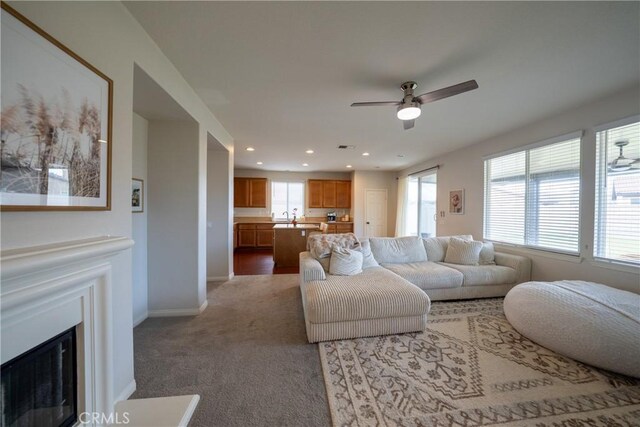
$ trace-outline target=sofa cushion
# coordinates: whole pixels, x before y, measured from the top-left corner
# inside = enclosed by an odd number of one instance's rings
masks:
[[[423,244],[427,253],[427,257],[428,261],[439,262],[443,262],[448,248],[448,242],[451,237],[456,237],[467,240],[472,240],[472,235],[458,235],[456,236],[450,236],[432,237],[423,239]]]
[[[326,280],[312,281],[307,283],[305,287],[306,309],[307,320],[313,323],[321,323],[424,315],[429,311],[430,301],[427,295],[417,287],[393,273],[381,267],[375,267],[364,270],[361,274],[353,276],[340,276],[328,275]]]
[[[308,237],[308,245],[312,256],[318,260],[326,257],[330,257],[333,246],[337,246],[349,249],[354,249],[359,247],[360,243],[354,233],[343,233],[341,234],[313,234]]]
[[[424,290],[461,287],[463,282],[463,274],[456,270],[433,262],[427,261],[425,262],[388,264],[384,263],[382,265],[420,288]]]
[[[449,240],[448,248],[445,257],[444,262],[463,265],[478,265],[480,252],[483,247],[483,243],[478,241],[459,239],[461,238],[453,237]]]
[[[376,260],[371,251],[370,243],[368,239],[369,238],[365,238],[360,240],[360,250],[363,255],[363,264],[362,268],[364,269],[374,267],[378,267],[379,263]]]
[[[378,263],[395,263],[418,262],[427,261],[427,255],[421,238],[417,236],[407,236],[409,237],[387,238],[373,237],[369,239],[372,252]]]
[[[479,257],[479,265],[496,265],[495,258],[495,250],[494,246],[492,242],[484,242]]]
[[[462,286],[502,285],[516,283],[517,279],[517,273],[515,269],[509,267],[494,265],[473,266],[444,263],[442,265],[459,271],[464,276],[464,280]]]
[[[363,255],[361,251],[348,249],[337,246],[335,246],[332,251],[330,260],[329,273],[333,275],[350,276],[358,274],[362,272],[363,262]]]

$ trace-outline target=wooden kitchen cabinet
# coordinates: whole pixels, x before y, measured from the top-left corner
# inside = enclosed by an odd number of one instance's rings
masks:
[[[337,234],[353,232],[353,223],[348,223],[344,224],[340,223],[329,223],[328,226],[327,233],[330,234]]]
[[[336,208],[349,209],[351,206],[351,181],[335,180],[308,180],[308,204],[309,208]]]
[[[336,181],[331,180],[327,180],[323,182],[323,191],[322,208],[336,208]]]
[[[323,194],[323,180],[308,180],[308,204],[309,208],[322,208]]]
[[[351,206],[351,181],[336,181],[336,208],[342,208],[349,209]]]
[[[267,196],[267,178],[254,178],[236,177],[234,180],[234,207],[266,208]]]
[[[237,236],[238,243],[238,247],[256,247],[256,224],[238,224],[238,238]]]
[[[237,224],[237,247],[273,247],[273,224],[269,223],[265,224]]]
[[[256,247],[273,247],[273,224],[258,224],[256,227]]]

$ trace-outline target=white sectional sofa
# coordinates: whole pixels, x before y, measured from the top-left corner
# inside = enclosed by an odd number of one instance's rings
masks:
[[[480,255],[479,265],[460,265],[444,262],[450,237],[439,237],[428,239],[416,237],[361,239],[356,248],[367,255],[371,252],[375,260],[364,265],[361,273],[349,276],[329,275],[330,258],[320,257],[315,250],[300,253],[300,283],[308,341],[312,342],[418,331],[424,330],[431,300],[463,299],[504,296],[514,285],[530,280],[531,264],[529,258],[503,253],[491,253],[493,245],[488,245]],[[320,238],[326,241],[340,241],[339,235],[328,235]],[[470,240],[472,236],[459,236]]]

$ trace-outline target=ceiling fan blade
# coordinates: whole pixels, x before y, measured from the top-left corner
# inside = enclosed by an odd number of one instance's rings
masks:
[[[370,106],[397,106],[401,104],[403,102],[389,101],[384,101],[382,102],[361,102],[353,103],[352,102],[351,107]]]
[[[423,104],[432,102],[449,97],[463,93],[468,91],[473,90],[478,88],[478,84],[474,79],[469,81],[465,82],[423,94],[416,97],[414,99]]]
[[[404,130],[408,130],[413,128],[415,125],[415,120],[404,120],[403,123]]]

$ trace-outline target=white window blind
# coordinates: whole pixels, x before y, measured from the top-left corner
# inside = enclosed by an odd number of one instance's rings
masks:
[[[561,141],[535,147],[485,160],[485,187],[484,238],[494,241],[575,254],[579,253],[580,159],[580,137],[576,136]]]
[[[595,226],[594,257],[609,260],[640,264],[640,122],[622,125],[597,132]]]
[[[271,204],[271,208],[276,219],[283,219],[287,217],[286,211],[289,215],[289,219],[292,219],[294,214],[292,210],[297,209],[298,219],[303,213],[305,196],[304,195],[304,188],[305,186],[303,182],[280,182],[272,181]]]

